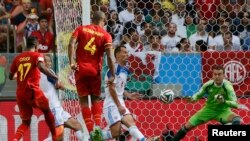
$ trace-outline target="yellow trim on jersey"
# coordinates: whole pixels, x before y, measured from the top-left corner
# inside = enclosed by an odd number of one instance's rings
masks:
[[[104,44],[104,46],[108,45],[112,45],[112,43],[108,43]]]

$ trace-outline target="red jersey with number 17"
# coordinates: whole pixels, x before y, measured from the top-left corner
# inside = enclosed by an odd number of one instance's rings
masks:
[[[74,32],[72,36],[72,37],[77,39],[78,45],[76,51],[76,61],[79,66],[79,72],[86,73],[90,75],[95,75],[97,74],[90,69],[92,69],[98,72],[102,67],[102,59],[106,48],[111,46],[107,46],[108,44],[112,44],[112,36],[101,27],[97,25],[91,25],[87,25],[78,27]]]
[[[44,60],[44,56],[41,54],[37,52],[36,52],[26,51],[28,52],[24,52],[15,57],[11,65],[10,72],[13,74],[17,73],[17,90],[24,90],[27,88],[39,88],[40,75],[40,71],[37,66],[38,62],[41,61],[43,62]]]

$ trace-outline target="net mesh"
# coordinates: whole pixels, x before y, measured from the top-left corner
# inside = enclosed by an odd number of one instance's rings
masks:
[[[249,82],[249,60],[250,54],[248,41],[250,36],[247,24],[236,24],[249,21],[250,17],[245,11],[249,10],[250,4],[244,4],[242,0],[236,4],[232,1],[224,2],[219,7],[216,0],[209,4],[201,3],[193,4],[194,1],[176,0],[173,1],[169,0],[156,1],[152,0],[119,0],[112,6],[114,1],[96,0],[91,1],[92,10],[101,10],[105,12],[107,16],[107,25],[104,27],[112,34],[114,41],[114,46],[131,41],[140,38],[141,45],[145,50],[141,51],[139,45],[137,46],[138,50],[130,54],[128,61],[129,69],[132,73],[129,77],[126,89],[131,92],[138,92],[145,95],[144,100],[126,100],[127,108],[136,116],[136,124],[143,134],[147,137],[158,136],[162,134],[167,126],[175,132],[197,111],[205,104],[205,98],[194,104],[188,103],[182,97],[192,95],[199,90],[202,84],[211,78],[211,67],[215,64],[222,64],[226,69],[226,78],[232,82],[240,103],[250,107],[250,102],[248,96],[250,91]],[[74,83],[74,78],[68,66],[67,51],[67,47],[71,33],[81,22],[82,9],[80,0],[72,0],[64,1],[54,0],[58,53],[58,62],[59,76],[67,86],[67,90],[62,93],[63,97],[63,104],[66,110],[79,119],[83,124]],[[132,26],[126,24],[128,14],[121,15],[121,12],[130,6],[135,9],[133,14],[143,14],[142,19],[147,22],[135,28],[139,34],[131,33]],[[215,120],[200,126],[189,132],[184,140],[207,140],[207,124],[216,124]],[[176,98],[172,104],[164,104],[157,99],[161,90],[167,88],[173,90]],[[242,117],[244,124],[250,121],[249,111],[233,110]],[[166,34],[173,29],[170,23],[175,23],[177,27],[175,32],[177,36],[173,39],[167,38]],[[227,40],[219,37],[222,32],[229,33],[229,37],[238,38],[233,42],[227,42]],[[207,32],[205,37],[193,37],[191,35],[201,31]],[[65,140],[76,140],[73,133],[68,132],[65,136]],[[104,62],[102,75],[106,73],[107,67],[106,63]],[[212,52],[202,52],[204,49],[208,51],[216,50]],[[102,128],[107,127],[104,120]],[[212,9],[208,10],[208,4]],[[126,140],[131,139],[128,135]],[[249,17],[240,16],[242,14]],[[231,21],[227,24],[228,19]],[[223,45],[219,44],[223,41]]]
[[[69,65],[67,55],[67,50],[69,42],[71,35],[75,28],[82,24],[82,1],[80,0],[53,0],[54,11],[55,15],[54,14],[55,19],[56,31],[57,39],[56,37],[57,49],[57,62],[58,66],[57,66],[59,74],[59,79],[63,82],[66,87],[66,91],[60,91],[60,95],[62,98],[62,104],[65,110],[69,112],[72,116],[77,118],[82,124],[85,130],[85,124],[83,124],[82,118],[80,112],[80,107],[78,103],[78,98],[76,92],[75,85],[74,74],[69,67]],[[76,140],[76,138],[72,130],[65,129],[65,133],[64,140]]]

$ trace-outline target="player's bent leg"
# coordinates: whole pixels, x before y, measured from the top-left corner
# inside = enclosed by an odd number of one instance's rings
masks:
[[[235,113],[231,111],[225,111],[223,112],[218,116],[216,120],[217,120],[223,124],[227,124],[231,123],[233,125],[240,125],[242,121],[241,117]]]
[[[15,140],[19,141],[23,136],[23,135],[28,128],[30,127],[31,119],[27,120],[22,120],[22,123],[18,128],[15,134],[13,141]]]
[[[242,121],[241,117],[238,115],[234,113],[232,113],[232,114],[228,116],[228,121],[231,122],[232,125],[240,125]]]
[[[43,92],[39,89],[34,89],[36,97],[35,98],[35,105],[43,112],[47,126],[48,126],[52,135],[52,137],[53,141],[57,141],[55,126],[55,119],[53,114],[49,107],[49,103],[47,98],[45,96]]]
[[[64,124],[66,128],[69,128],[75,131],[76,136],[78,140],[83,140],[84,136],[83,135],[82,127],[79,121],[73,118],[69,118]]]
[[[70,118],[64,123],[65,127],[69,128],[75,131],[82,130],[82,127],[79,121],[73,118]]]
[[[43,112],[45,117],[45,121],[50,130],[50,133],[51,131],[53,141],[57,141],[57,137],[55,127],[55,119],[53,114],[50,110],[49,108],[48,110],[41,111]]]
[[[120,121],[110,126],[110,131],[111,137],[116,139],[120,136],[121,132],[121,122]],[[110,136],[108,132],[107,131],[105,136]]]
[[[133,118],[131,114],[126,114],[128,115],[124,115],[121,122],[126,126],[128,127],[128,130],[131,136],[136,139],[139,139],[139,141],[146,141],[146,140],[145,136],[141,133],[137,127]]]

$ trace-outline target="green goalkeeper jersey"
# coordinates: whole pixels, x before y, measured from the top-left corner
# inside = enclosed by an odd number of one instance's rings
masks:
[[[225,110],[229,108],[238,108],[237,97],[236,97],[234,89],[232,83],[224,79],[223,82],[224,83],[220,86],[217,86],[214,81],[215,80],[211,80],[205,83],[201,88],[196,94],[191,97],[196,101],[201,98],[206,94],[207,94],[207,98],[206,105],[204,105],[208,108],[213,109],[218,111]],[[219,94],[223,95],[224,99],[225,99],[225,103],[218,103],[215,98],[215,94],[216,95]]]

